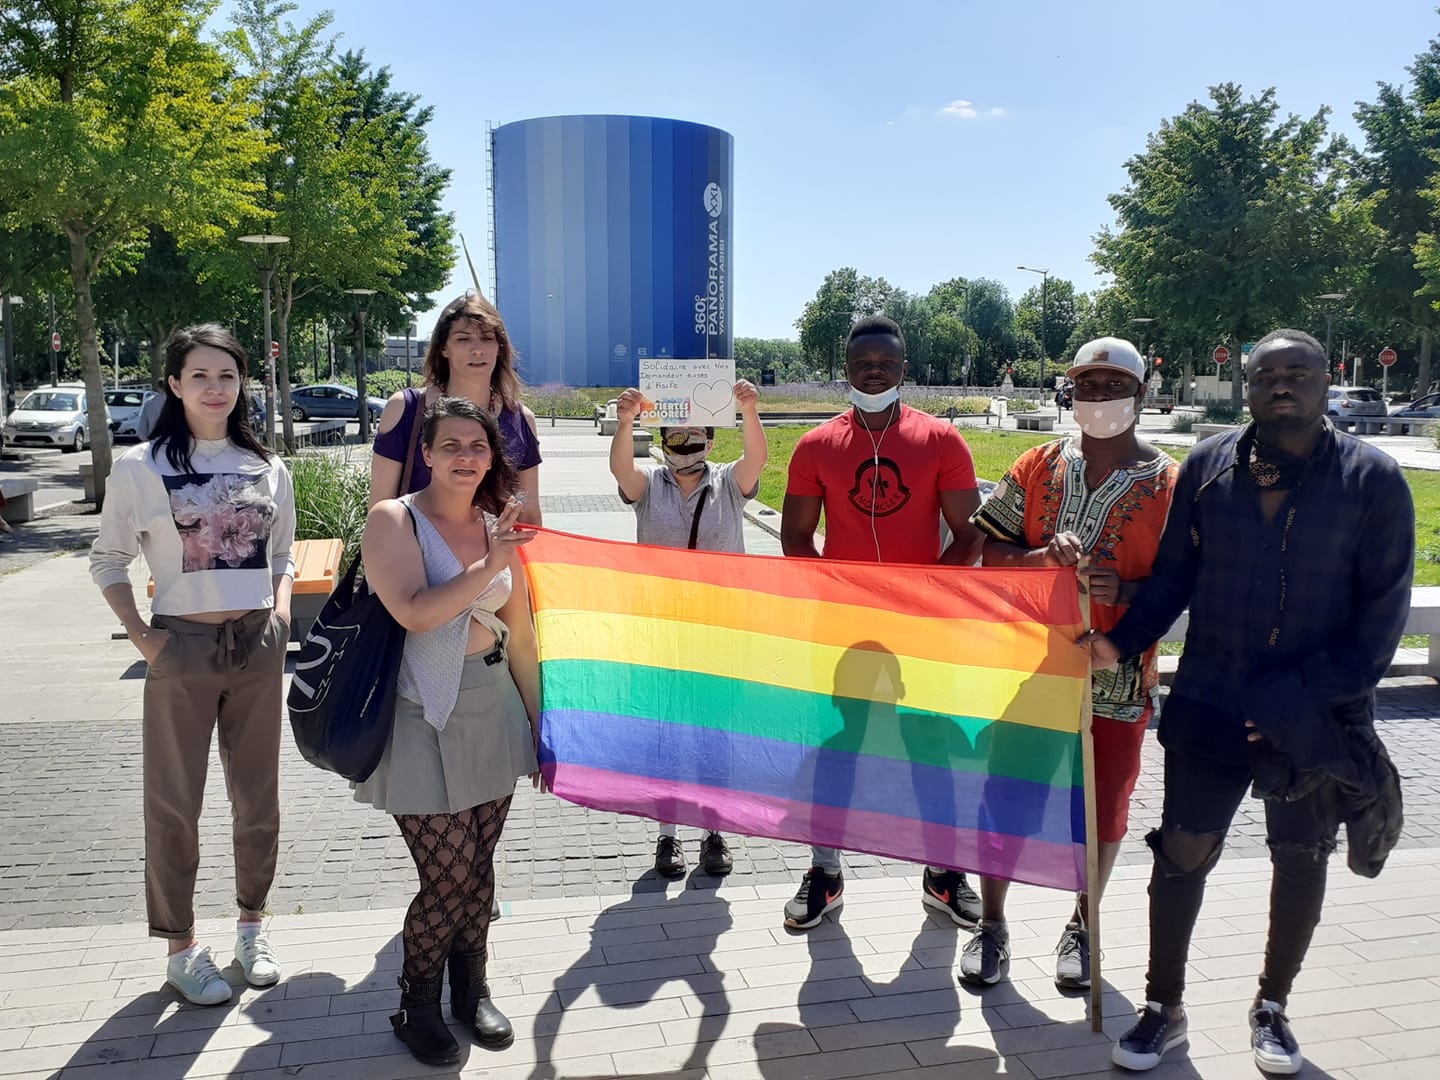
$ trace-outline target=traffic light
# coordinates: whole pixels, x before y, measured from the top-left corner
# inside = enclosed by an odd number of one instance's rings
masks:
[[[1163,357],[1156,356],[1153,361],[1155,367],[1160,367],[1163,363]]]

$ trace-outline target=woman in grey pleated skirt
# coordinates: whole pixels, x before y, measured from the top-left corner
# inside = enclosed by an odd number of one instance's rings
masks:
[[[460,1061],[460,1050],[440,1011],[441,988],[448,967],[451,1012],[483,1047],[500,1050],[514,1042],[513,1026],[491,1000],[485,976],[496,850],[518,778],[528,775],[540,786],[536,752],[539,705],[538,653],[524,572],[513,552],[533,534],[514,532],[520,504],[508,496],[515,484],[495,419],[467,399],[443,397],[426,411],[421,444],[432,482],[418,493],[378,502],[369,514],[362,550],[370,584],[407,634],[397,685],[398,701],[390,737],[379,767],[355,789],[355,797],[393,816],[417,866],[419,889],[404,919],[400,1010],[390,1018],[395,1034],[421,1063],[446,1067]],[[495,340],[474,336],[449,343],[473,364],[495,349]]]
[[[443,730],[438,731],[424,719],[421,705],[402,697],[398,701],[391,737],[379,765],[367,780],[355,786],[355,798],[393,815],[452,814],[511,795],[517,778],[535,772],[538,766],[530,722],[507,662],[486,662],[490,654],[465,656],[458,697]]]

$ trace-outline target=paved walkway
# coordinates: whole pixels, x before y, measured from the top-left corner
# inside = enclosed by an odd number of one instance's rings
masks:
[[[1067,901],[1054,892],[1015,890],[1013,984],[976,996],[953,981],[964,934],[922,912],[915,867],[869,857],[847,858],[847,905],[840,919],[798,938],[782,931],[779,910],[809,859],[801,846],[735,838],[736,872],[719,882],[698,872],[671,884],[652,874],[653,824],[579,809],[520,787],[503,844],[500,878],[507,916],[496,926],[493,991],[521,1032],[516,1047],[497,1055],[475,1050],[458,1075],[477,1077],[970,1077],[1080,1077],[1107,1070],[1107,1042],[1089,1032],[1082,1000],[1059,995],[1047,977]],[[181,1008],[162,984],[158,948],[143,935],[138,718],[144,671],[129,643],[109,640],[113,622],[87,575],[83,554],[66,554],[0,578],[0,1077],[158,1078],[192,1076],[395,1078],[458,1074],[418,1067],[389,1034],[401,910],[411,895],[413,868],[390,820],[350,801],[346,784],[305,764],[286,742],[281,863],[269,908],[288,978],[265,994],[246,990],[229,1009]],[[1291,1009],[1318,1076],[1361,1079],[1440,1076],[1440,759],[1440,692],[1430,680],[1394,680],[1381,689],[1381,730],[1406,778],[1407,828],[1403,846],[1378,882],[1355,879],[1337,861],[1325,920]],[[1192,964],[1191,1052],[1152,1076],[1253,1077],[1242,1020],[1261,952],[1268,874],[1257,804],[1247,801],[1211,889]],[[633,539],[633,515],[618,502],[606,468],[606,442],[587,424],[542,425],[546,525],[571,532]],[[1143,984],[1146,853],[1138,838],[1159,818],[1158,756],[1151,740],[1118,882],[1106,903],[1107,1027],[1124,1026]],[[198,908],[218,953],[228,953],[229,824],[218,761],[211,759]],[[774,537],[751,525],[746,536],[752,552],[775,553]]]

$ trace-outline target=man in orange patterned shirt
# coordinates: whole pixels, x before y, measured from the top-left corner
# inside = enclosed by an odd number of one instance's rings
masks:
[[[986,535],[982,561],[988,566],[1074,566],[1087,559],[1081,575],[1091,594],[1093,627],[1102,631],[1114,626],[1141,582],[1150,574],[1168,512],[1178,466],[1167,454],[1137,438],[1135,425],[1145,393],[1143,359],[1131,342],[1103,337],[1082,346],[1067,374],[1074,382],[1074,416],[1082,431],[1078,441],[1067,436],[1024,452],[971,520]],[[1094,888],[1103,889],[1126,831],[1129,803],[1139,771],[1141,746],[1159,682],[1154,647],[1114,670],[1093,673],[1093,698],[1100,877]],[[999,982],[1008,972],[1010,947],[1004,907],[1010,881],[986,878],[982,880],[983,917],[962,955],[960,978],[982,987]],[[1089,938],[1085,925],[1086,897],[1082,893],[1059,942],[1056,981],[1061,988],[1082,988],[1090,985]]]

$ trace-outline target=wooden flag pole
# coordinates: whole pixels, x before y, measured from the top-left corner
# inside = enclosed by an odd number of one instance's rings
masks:
[[[1087,658],[1087,672],[1081,710],[1081,723],[1086,843],[1086,926],[1090,947],[1090,1006],[1092,1031],[1099,1032],[1103,1030],[1100,917],[1098,816],[1096,802],[1096,776],[1093,731],[1093,697],[1090,662]],[[1091,630],[1091,600],[1086,583],[1077,576],[1082,621],[1085,632]],[[1089,557],[1081,557],[1076,570],[1088,568]]]

